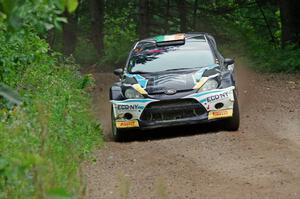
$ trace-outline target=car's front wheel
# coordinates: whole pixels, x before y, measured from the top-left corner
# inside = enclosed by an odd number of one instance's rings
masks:
[[[113,111],[113,105],[111,108],[111,118],[112,130],[112,134],[113,140],[119,142],[123,140],[124,138],[124,132],[120,132],[122,131],[116,127],[116,123]]]
[[[231,131],[237,131],[239,129],[240,123],[239,108],[237,96],[235,92],[234,93],[234,101],[233,112],[233,116],[225,120],[225,126],[226,130]]]

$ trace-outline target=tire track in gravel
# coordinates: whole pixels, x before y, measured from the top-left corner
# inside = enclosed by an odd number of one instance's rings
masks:
[[[110,138],[110,106],[108,98],[108,89],[116,79],[111,73],[93,73],[97,85],[93,94],[95,115],[103,125],[106,142],[104,147],[94,153],[96,161],[92,163],[86,163],[84,169],[87,180],[87,199],[112,198],[195,198],[300,198],[300,80],[300,75],[272,74],[259,74],[247,69],[248,61],[240,56],[237,60],[237,77],[241,114],[241,126],[239,131],[235,132],[222,131],[220,127],[214,124],[166,129],[136,133],[129,142],[121,143],[112,142]]]

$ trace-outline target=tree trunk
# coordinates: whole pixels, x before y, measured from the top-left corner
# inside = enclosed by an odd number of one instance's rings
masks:
[[[263,18],[265,24],[268,30],[270,37],[270,38],[272,42],[275,46],[276,48],[276,40],[274,36],[270,25],[263,9],[261,5],[258,0],[255,0],[256,3]]]
[[[165,20],[164,32],[166,35],[169,31],[169,25],[170,11],[170,0],[167,0],[166,5]]]
[[[282,33],[282,34],[281,40],[283,48],[287,43],[291,42],[299,44],[300,40],[300,10],[300,1],[298,0],[281,0],[279,1],[281,17]]]
[[[53,46],[55,42],[55,29],[54,28],[52,29],[47,32],[47,36],[46,40],[50,47],[53,48]]]
[[[182,33],[187,32],[187,5],[186,0],[177,0],[177,9],[179,14],[180,22],[180,30]]]
[[[196,21],[197,17],[198,5],[198,0],[194,0],[194,4],[193,17],[193,30],[197,29],[196,28]]]
[[[104,42],[104,17],[105,5],[104,0],[89,0],[91,17],[91,39],[99,55],[101,55],[103,54]]]
[[[140,39],[143,39],[149,36],[149,22],[150,18],[149,11],[149,0],[139,0],[139,31],[138,29]]]
[[[77,30],[77,16],[75,13],[71,14],[70,13],[66,11],[64,14],[68,21],[68,23],[64,24],[63,27],[63,49],[64,55],[68,56],[74,53],[76,45],[77,35],[76,36]]]

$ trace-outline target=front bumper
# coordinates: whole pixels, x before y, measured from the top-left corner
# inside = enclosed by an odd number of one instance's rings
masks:
[[[121,101],[111,101],[113,106],[113,115],[115,119],[117,128],[129,128],[150,129],[164,127],[184,125],[189,125],[212,121],[232,116],[234,99],[234,95],[233,94],[235,87],[234,86],[223,89],[217,89],[204,92],[196,93],[187,96],[179,99],[169,100],[160,100],[148,98],[142,99],[129,99]]]

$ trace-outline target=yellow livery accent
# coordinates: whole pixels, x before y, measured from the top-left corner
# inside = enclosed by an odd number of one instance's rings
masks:
[[[132,85],[133,88],[141,94],[143,95],[147,95],[148,94],[139,84],[136,84]]]
[[[208,119],[216,119],[221,118],[232,117],[233,115],[233,109],[225,109],[227,110],[223,110],[211,111],[209,112]]]
[[[139,122],[136,120],[132,120],[128,121],[116,121],[116,127],[119,128],[128,128],[139,127]]]
[[[197,90],[201,88],[206,82],[209,78],[207,77],[202,77],[200,81],[192,88],[195,90]]]

